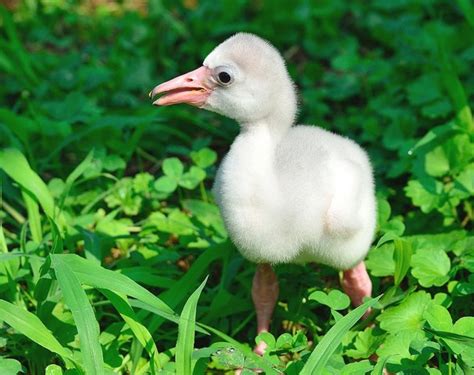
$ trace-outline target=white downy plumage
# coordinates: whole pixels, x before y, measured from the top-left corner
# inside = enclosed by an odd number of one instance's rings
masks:
[[[273,46],[255,35],[239,33],[217,46],[205,59],[204,66],[211,70],[224,68],[233,78],[229,86],[216,86],[202,107],[238,120],[241,130],[219,168],[213,191],[231,238],[244,256],[253,261],[271,263],[315,261],[340,269],[348,269],[360,262],[366,255],[374,234],[376,212],[372,169],[366,153],[353,141],[314,126],[293,125],[297,110],[297,101],[295,87],[286,69],[283,58]]]
[[[276,49],[263,39],[251,34],[239,33],[219,45],[205,60],[202,67],[154,87],[149,96],[162,95],[153,103],[157,105],[170,105],[184,103],[217,112],[234,119],[240,124],[241,130],[219,168],[213,190],[230,236],[243,255],[258,263],[252,284],[252,295],[257,317],[257,333],[269,330],[272,313],[278,298],[279,289],[277,277],[270,264],[286,262],[300,263],[311,261],[322,263],[342,270],[341,285],[356,307],[362,303],[364,298],[371,296],[372,284],[362,260],[368,251],[374,233],[376,213],[372,171],[367,155],[355,142],[314,126],[294,125],[297,109],[296,90],[287,72],[283,59]],[[261,355],[265,350],[266,344],[262,340],[254,350]]]

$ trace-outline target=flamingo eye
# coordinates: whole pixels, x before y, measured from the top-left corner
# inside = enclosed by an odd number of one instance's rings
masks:
[[[228,67],[222,67],[217,67],[215,70],[215,78],[218,82],[219,84],[223,86],[227,86],[233,83],[234,80],[233,75],[231,71]]]

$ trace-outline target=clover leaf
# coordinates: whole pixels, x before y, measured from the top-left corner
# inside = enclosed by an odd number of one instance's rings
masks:
[[[451,265],[450,260],[445,251],[438,249],[430,249],[426,248],[424,249],[420,249],[412,256],[411,265],[413,267],[411,272],[413,276],[417,278],[423,287],[440,286],[444,285],[449,279],[448,273],[449,273]]]
[[[202,169],[198,167],[192,166],[188,172],[184,173],[178,183],[179,185],[180,186],[185,188],[191,190],[195,188],[199,185],[199,183],[205,179],[206,175],[205,171]]]
[[[162,167],[164,174],[176,180],[179,180],[183,173],[184,168],[182,163],[178,158],[174,157],[170,158],[168,158],[164,160]]]
[[[413,332],[421,331],[423,324],[425,320],[424,313],[427,308],[431,303],[431,297],[427,292],[423,291],[413,293],[409,296],[399,305],[394,307],[390,307],[377,317],[377,319],[380,323],[380,327],[390,333],[396,333],[405,330]]]
[[[194,151],[190,153],[191,158],[196,165],[197,166],[203,169],[204,169],[214,164],[217,159],[217,156],[216,152],[208,148],[203,148],[198,151]]]
[[[322,291],[316,291],[310,294],[309,299],[314,300],[331,308],[335,310],[341,310],[347,308],[350,304],[350,300],[348,296],[339,290],[335,289],[336,290],[331,290],[328,295]]]

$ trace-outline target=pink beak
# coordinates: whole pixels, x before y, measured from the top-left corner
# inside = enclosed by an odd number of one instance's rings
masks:
[[[203,66],[195,70],[182,75],[156,86],[149,94],[150,98],[154,98],[157,94],[165,94],[152,103],[155,105],[172,105],[182,103],[190,104],[197,107],[201,107],[205,104],[215,85],[211,80],[211,76],[209,68]]]

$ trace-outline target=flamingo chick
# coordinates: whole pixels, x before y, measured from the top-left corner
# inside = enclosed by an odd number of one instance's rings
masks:
[[[295,87],[287,71],[283,58],[271,44],[257,36],[246,33],[238,33],[217,46],[204,60],[203,66],[155,87],[149,96],[162,95],[152,104],[165,105],[185,103],[222,114],[237,121],[240,126],[240,132],[218,169],[213,192],[231,239],[244,257],[259,264],[253,280],[252,294],[257,316],[258,333],[268,330],[279,290],[277,278],[271,264],[318,262],[343,271],[342,285],[354,305],[361,305],[363,297],[371,295],[372,285],[363,262],[373,238],[376,219],[376,210],[372,169],[366,153],[353,141],[315,126],[294,125],[297,109],[297,97]],[[260,355],[266,347],[262,344],[255,349]]]

